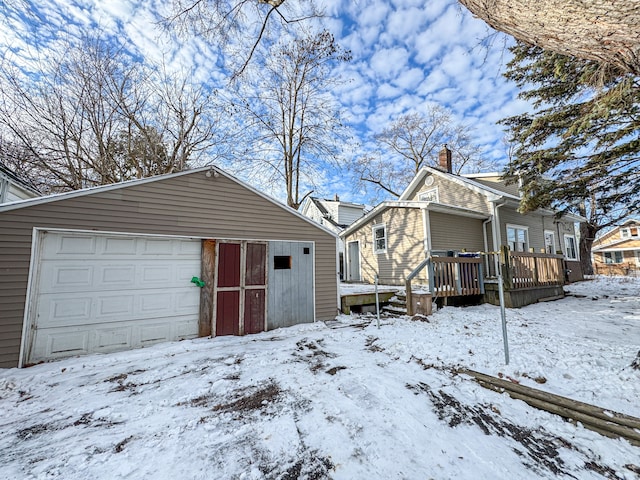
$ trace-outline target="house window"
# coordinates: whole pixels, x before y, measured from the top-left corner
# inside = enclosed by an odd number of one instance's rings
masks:
[[[507,240],[510,251],[524,252],[528,250],[528,227],[513,225],[507,225]]]
[[[565,251],[565,256],[567,260],[578,260],[577,250],[575,236],[571,235],[564,235]]]
[[[639,228],[635,226],[634,227],[630,227],[624,228],[621,229],[621,237],[624,238],[639,237],[640,235],[640,228]]]
[[[387,248],[387,244],[386,225],[377,225],[373,227],[373,234],[374,252],[377,254],[382,253],[386,253]]]
[[[419,198],[420,201],[435,202],[439,202],[438,188],[436,187],[431,189],[430,189],[420,193]]]
[[[555,235],[553,231],[549,231],[547,229],[544,233],[545,246],[545,250],[547,254],[552,254],[556,253],[555,239]]]
[[[604,252],[604,260],[606,264],[618,264],[623,262],[623,252],[621,251],[614,251],[610,252]]]

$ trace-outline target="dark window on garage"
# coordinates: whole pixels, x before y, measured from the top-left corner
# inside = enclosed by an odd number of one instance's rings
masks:
[[[291,269],[291,256],[274,256],[274,268],[275,270],[284,269]]]

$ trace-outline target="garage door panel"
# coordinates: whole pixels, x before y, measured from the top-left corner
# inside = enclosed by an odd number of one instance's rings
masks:
[[[169,295],[161,293],[151,293],[149,294],[142,294],[138,295],[139,303],[139,313],[143,316],[158,314],[165,316],[174,312],[172,299],[173,295]]]
[[[102,239],[101,244],[102,248],[101,251],[104,256],[131,256],[136,255],[138,243],[139,240],[135,238],[117,237],[109,237]]]
[[[200,289],[190,282],[192,277],[200,275],[201,241],[170,238],[129,237],[104,234],[80,234],[48,232],[41,243],[39,268],[34,289],[35,311],[30,313],[30,320],[34,326],[27,364],[43,360],[96,352],[108,352],[133,348],[160,342],[198,337]]]
[[[98,321],[115,315],[127,318],[134,314],[134,309],[135,299],[134,295],[129,294],[127,295],[121,295],[105,296],[98,298],[97,306],[98,310],[95,316]],[[90,321],[90,316],[86,321]]]
[[[140,327],[140,341],[142,345],[146,345],[168,341],[172,338],[171,331],[171,325],[166,323],[162,324],[154,323],[155,324],[144,325]]]
[[[82,329],[59,331],[49,329],[36,337],[36,341],[34,345],[34,351],[40,353],[31,361],[36,362],[53,358],[60,358],[75,355],[80,355],[88,353],[89,349],[89,337],[90,333],[88,329]]]
[[[127,286],[133,286],[135,283],[135,265],[109,265],[98,268],[100,277],[97,280],[97,285],[104,287],[113,286],[111,287],[121,288]]]
[[[91,235],[69,235],[63,234],[58,236],[58,240],[54,244],[52,241],[52,247],[49,253],[57,257],[60,255],[68,255],[77,257],[78,255],[95,254],[97,247],[97,240],[95,236]]]
[[[104,352],[122,350],[134,347],[133,346],[132,339],[132,326],[128,325],[123,326],[106,328],[98,328],[94,330],[94,345],[92,345],[92,351],[99,352]]]

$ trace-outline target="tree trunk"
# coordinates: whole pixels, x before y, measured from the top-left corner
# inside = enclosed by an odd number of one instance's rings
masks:
[[[589,60],[593,60],[618,67],[624,72],[640,75],[640,3],[635,0],[459,0],[465,7],[492,27],[527,43],[562,54]]]
[[[580,236],[579,247],[581,267],[584,275],[593,275],[594,273],[591,257],[591,251],[592,245],[599,228],[587,222],[582,222],[580,225]]]

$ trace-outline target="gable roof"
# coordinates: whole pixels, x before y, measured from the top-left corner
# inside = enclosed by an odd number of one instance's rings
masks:
[[[615,226],[598,237],[594,241],[592,250],[597,250],[601,249],[634,239],[635,238],[620,238],[609,241],[608,240],[612,237],[620,233],[621,229],[628,225],[636,225],[640,226],[640,220],[635,218],[631,218],[626,220],[620,224]]]
[[[408,196],[415,190],[423,179],[429,174],[441,177],[454,182],[466,188],[468,188],[487,197],[489,201],[496,201],[502,199],[506,199],[520,201],[520,197],[499,190],[485,185],[470,178],[460,176],[445,172],[435,168],[426,166],[421,168],[409,185],[403,192],[398,200],[407,200]]]
[[[125,181],[115,184],[104,185],[77,190],[6,203],[0,205],[0,213],[7,211],[15,210],[32,206],[101,193],[164,180],[181,176],[202,172],[211,172],[215,176],[221,175],[233,182],[236,183],[267,201],[283,209],[319,229],[337,238],[336,233],[305,216],[296,210],[276,200],[239,179],[215,166],[214,165],[163,175],[158,175],[150,177]]]
[[[357,220],[340,233],[341,237],[346,236],[352,233],[368,223],[373,218],[377,215],[391,208],[408,208],[425,209],[431,211],[438,212],[467,217],[481,219],[487,219],[489,215],[462,207],[453,206],[429,201],[387,201],[379,204],[373,209],[366,213],[364,216]]]
[[[1,163],[0,164],[0,176],[3,176],[10,180],[11,182],[28,191],[36,195],[40,195],[40,193],[36,187],[32,183],[21,177],[16,174]]]

